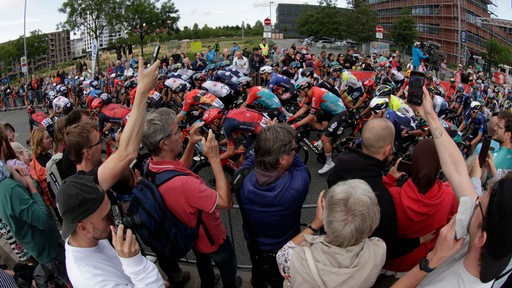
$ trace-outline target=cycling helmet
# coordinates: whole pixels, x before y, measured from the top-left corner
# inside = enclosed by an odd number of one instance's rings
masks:
[[[294,86],[294,87],[296,91],[311,87],[311,84],[309,79],[307,78],[299,78],[296,82]]]
[[[58,94],[61,96],[67,97],[68,95],[68,88],[64,85],[58,85],[56,89]]]
[[[304,69],[301,72],[301,76],[304,77],[313,77],[314,75],[314,68],[310,67],[308,67]]]
[[[126,88],[133,88],[137,87],[137,83],[134,79],[132,79],[128,81],[124,84],[125,89]]]
[[[98,97],[100,98],[104,101],[108,101],[111,97],[108,93],[103,93]]]
[[[27,112],[30,114],[32,114],[36,112],[36,110],[35,106],[31,105],[29,105],[27,109]]]
[[[367,88],[369,87],[373,87],[375,85],[375,81],[373,79],[369,79],[365,81],[364,81],[363,85],[365,85],[363,86]]]
[[[171,71],[177,70],[181,68],[181,64],[177,63],[179,64],[173,64],[170,68]]]
[[[441,91],[436,87],[435,86],[431,86],[428,88],[428,92],[429,92],[435,95],[441,95]]]
[[[94,110],[101,108],[103,105],[103,99],[99,98],[97,98],[92,101],[91,108]]]
[[[68,103],[64,106],[62,111],[64,115],[66,115],[70,113],[73,109],[73,104],[70,102]]]
[[[382,67],[387,67],[385,66],[389,63],[387,61],[383,61],[379,63],[379,66]]]
[[[480,85],[476,84],[471,87],[475,90],[478,90],[480,87]]]
[[[249,88],[252,86],[251,82],[251,78],[246,76],[244,76],[240,78],[236,81],[236,84],[240,89]]]
[[[188,88],[186,84],[184,83],[180,83],[182,84],[178,84],[173,87],[172,90],[173,93],[185,92],[187,89]]]
[[[342,66],[336,65],[338,66],[334,66],[331,68],[331,72],[341,72],[343,70]]]
[[[375,97],[371,100],[370,105],[370,107],[372,111],[379,111],[388,108],[389,104],[389,100],[387,98],[383,98]]]
[[[459,84],[457,90],[459,92],[463,92],[464,90],[464,86],[461,84]]]
[[[224,113],[223,113],[222,109],[218,108],[214,107],[216,108],[211,108],[205,111],[202,118],[204,122],[208,125],[212,124],[215,119],[221,119]]]
[[[49,97],[52,102],[56,97],[56,95],[55,91],[51,90],[53,91],[49,91],[48,94]]]
[[[481,106],[481,103],[477,101],[472,101],[470,105],[471,110],[480,110]]]
[[[295,73],[291,71],[291,70],[287,68],[283,68],[281,72],[279,73],[282,75],[288,78],[293,79],[295,77]]]
[[[301,66],[301,64],[299,62],[295,61],[290,63],[290,68],[300,68]]]
[[[272,73],[273,70],[272,67],[268,66],[264,66],[260,68],[259,73],[262,74],[268,73]]]
[[[224,60],[226,61],[221,62],[221,67],[226,67],[230,66],[231,62],[228,60]]]
[[[192,76],[193,80],[194,81],[206,81],[206,76],[202,73],[196,73]]]
[[[99,89],[99,84],[98,82],[93,80],[94,81],[90,81],[89,83],[89,87],[91,87],[91,88],[96,90]]]
[[[208,72],[215,69],[215,64],[209,64],[205,67],[204,71],[207,72]]]
[[[499,87],[495,87],[494,90],[495,93],[501,92],[500,91]],[[510,91],[509,90],[509,92],[510,92]]]
[[[454,83],[455,82],[455,78],[453,77],[451,77],[449,81],[452,83]]]
[[[376,97],[387,97],[391,95],[392,93],[392,88],[390,86],[386,85],[381,85],[376,91]]]
[[[340,63],[336,61],[331,62],[329,63],[329,67],[332,68],[336,66],[340,66],[341,67]]]
[[[433,80],[433,76],[432,72],[427,72],[425,78],[425,79],[433,81],[431,80]]]
[[[504,106],[505,110],[508,110],[512,108],[512,102],[511,101],[507,101],[509,102],[506,102]]]

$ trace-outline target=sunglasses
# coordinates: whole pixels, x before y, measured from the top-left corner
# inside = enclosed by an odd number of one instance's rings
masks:
[[[102,144],[102,139],[100,138],[98,142],[94,144],[88,146],[83,149],[85,150],[90,149],[98,145]]]

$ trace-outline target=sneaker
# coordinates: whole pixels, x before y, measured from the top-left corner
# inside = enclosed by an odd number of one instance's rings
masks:
[[[335,166],[335,163],[333,162],[328,162],[319,170],[318,171],[319,174],[324,174],[326,173]]]

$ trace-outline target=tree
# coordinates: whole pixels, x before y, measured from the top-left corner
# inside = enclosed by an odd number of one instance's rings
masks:
[[[344,16],[340,10],[334,6],[328,6],[314,7],[307,5],[305,5],[304,11],[298,19],[296,28],[299,34],[304,36],[327,37],[345,38],[346,34],[343,29],[343,25],[342,20]]]
[[[349,27],[348,31],[346,31],[350,38],[356,42],[361,43],[368,42],[374,40],[375,36],[374,32],[377,24],[377,19],[375,11],[371,7],[366,0],[351,0],[346,2],[354,8],[348,12],[348,17],[344,18],[349,21],[343,21],[347,23],[342,27]]]
[[[174,8],[174,5],[171,0],[167,0],[159,7],[157,6],[158,0],[129,0],[124,6],[123,25],[127,30],[133,34],[138,36],[142,56],[144,56],[143,46],[145,37],[154,33],[159,30],[174,31],[176,27],[176,23],[179,19],[178,10]]]
[[[512,67],[512,48],[509,46],[495,39],[489,39],[486,43],[486,47],[487,57],[488,61],[490,61],[492,65],[504,64]]]
[[[412,45],[414,41],[418,36],[418,32],[416,29],[416,24],[415,20],[411,16],[411,8],[405,8],[401,10],[400,16],[397,19],[392,26],[390,30],[390,38],[398,47],[404,48]]]
[[[58,11],[67,15],[67,19],[62,23],[59,24],[60,27],[71,31],[83,31],[90,37],[98,42],[99,37],[107,28],[118,27],[122,20],[122,6],[120,0],[110,0],[106,1],[102,0],[66,0],[58,10]],[[96,57],[96,64],[99,64],[99,57]]]

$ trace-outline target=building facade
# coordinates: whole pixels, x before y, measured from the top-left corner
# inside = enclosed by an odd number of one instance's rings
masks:
[[[440,50],[446,54],[449,63],[459,63],[463,64],[473,55],[480,55],[486,52],[486,41],[493,38],[512,46],[512,29],[491,20],[489,8],[492,3],[487,0],[447,0],[443,1],[437,0],[369,0],[370,5],[376,12],[380,24],[384,29],[384,39],[388,38],[388,33],[394,22],[400,15],[402,8],[409,8],[416,23],[419,36],[417,40],[423,42],[434,41],[442,45]],[[485,23],[489,18],[491,23]]]
[[[107,26],[99,36],[98,41],[98,52],[108,47],[109,43],[114,42],[119,38],[125,37],[127,36],[122,29],[111,29]],[[94,39],[93,35],[89,35],[86,31],[81,31],[80,38],[82,38],[84,43],[84,48],[88,53],[92,52],[92,46]],[[103,19],[99,21],[104,21]]]
[[[73,55],[72,56],[71,45],[70,32],[66,30],[64,31],[59,31],[48,33],[47,32],[48,53],[47,51],[46,61],[48,66],[54,66],[57,64],[69,61],[72,59]]]

